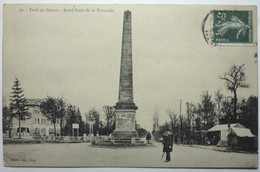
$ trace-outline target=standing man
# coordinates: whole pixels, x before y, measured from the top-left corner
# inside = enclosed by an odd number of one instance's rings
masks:
[[[173,141],[173,137],[172,134],[168,128],[163,138],[163,152],[166,152],[166,161],[164,162],[168,162],[171,161],[170,154],[170,152],[172,152]]]

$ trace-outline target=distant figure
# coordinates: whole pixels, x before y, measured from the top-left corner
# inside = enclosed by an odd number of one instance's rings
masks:
[[[172,134],[168,128],[165,134],[164,133],[163,142],[163,152],[166,152],[166,161],[164,162],[167,162],[171,161],[170,154],[170,152],[172,152],[173,141],[173,137]]]
[[[179,137],[175,136],[175,143],[178,144],[178,138]]]
[[[151,135],[149,131],[146,137],[146,142],[147,144],[151,144]]]

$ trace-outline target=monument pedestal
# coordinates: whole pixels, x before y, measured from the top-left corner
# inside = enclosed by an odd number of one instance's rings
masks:
[[[137,131],[117,131],[115,129],[112,135],[112,137],[116,140],[129,140],[133,138],[137,138],[138,136]]]
[[[136,107],[134,103],[117,103],[115,107],[116,111],[115,110],[116,118],[116,127],[112,135],[113,138],[117,140],[132,139],[133,137],[136,138],[138,137],[137,131],[135,129],[135,115],[137,107]]]

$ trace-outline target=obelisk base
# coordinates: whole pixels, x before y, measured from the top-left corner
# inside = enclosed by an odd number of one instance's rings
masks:
[[[116,140],[126,140],[134,138],[137,138],[138,136],[138,135],[137,131],[117,131],[115,129],[112,135],[112,137]]]
[[[135,115],[137,107],[136,106],[132,106],[136,108],[133,108],[129,109],[123,108],[117,109],[117,107],[115,112],[116,116],[116,128],[113,133],[112,136],[114,139],[130,139],[134,137],[137,138],[138,136],[137,132],[135,129]],[[123,107],[121,106],[116,106],[119,107]]]

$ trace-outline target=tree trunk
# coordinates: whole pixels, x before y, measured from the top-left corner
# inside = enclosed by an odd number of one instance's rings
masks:
[[[54,123],[54,134],[56,140],[56,126],[54,121],[53,125]]]
[[[19,139],[21,139],[21,127],[20,116],[18,122],[19,120]]]
[[[234,91],[234,106],[233,113],[235,122],[237,119],[237,94],[235,89]]]
[[[11,128],[9,128],[9,138],[11,138]]]
[[[220,102],[218,100],[217,106],[218,104],[218,109],[217,120],[217,124],[220,124],[219,120],[220,118]]]
[[[106,130],[107,133],[105,134],[109,134],[110,132],[110,121],[109,120],[111,119],[107,118],[107,132]]]
[[[62,136],[62,117],[60,120],[60,139]]]

